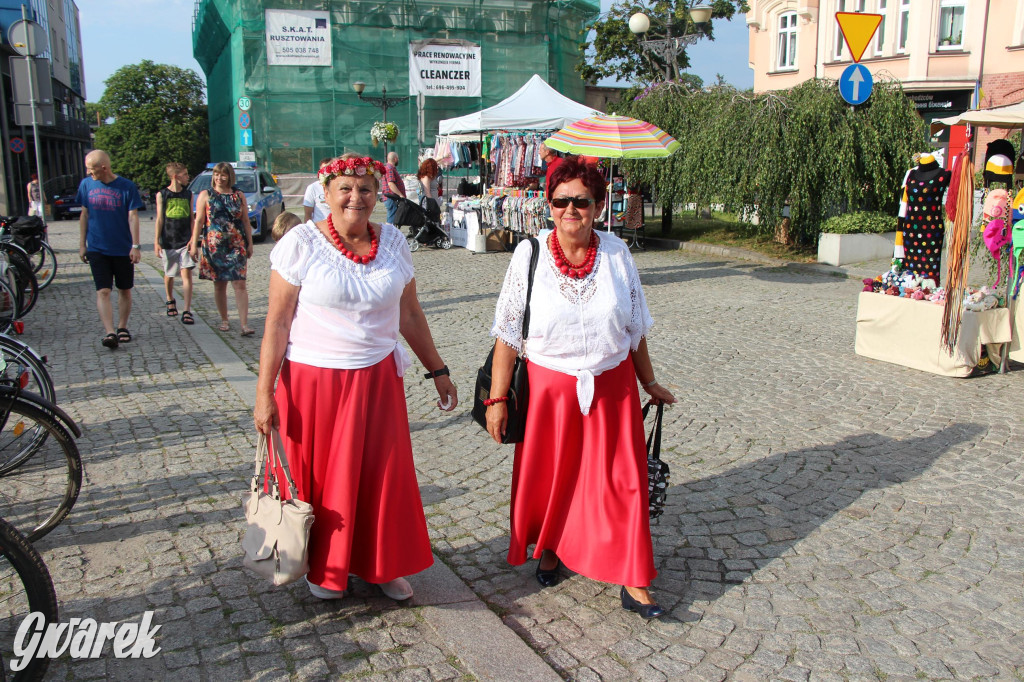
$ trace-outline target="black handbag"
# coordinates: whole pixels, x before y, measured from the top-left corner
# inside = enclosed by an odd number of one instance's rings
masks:
[[[657,405],[655,420],[650,435],[647,440],[648,489],[649,495],[649,515],[651,519],[658,518],[664,511],[667,495],[668,483],[670,476],[669,466],[660,457],[664,403]],[[652,403],[648,402],[642,409],[642,417],[646,420]]]
[[[508,393],[506,430],[501,441],[505,444],[521,442],[525,434],[526,416],[529,390],[526,361],[517,354],[514,362],[511,381]],[[483,402],[490,397],[494,349],[493,345],[482,367],[478,370],[472,412],[473,419],[486,430],[486,407]],[[539,258],[539,241],[531,236],[530,240],[532,251],[529,268],[527,292],[522,331],[523,345],[528,336],[530,317],[530,306],[534,277]]]

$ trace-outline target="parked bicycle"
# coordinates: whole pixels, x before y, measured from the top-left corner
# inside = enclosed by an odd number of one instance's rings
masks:
[[[11,669],[11,662],[15,660],[14,646],[18,628],[30,613],[42,613],[45,624],[58,622],[58,605],[52,580],[43,559],[28,539],[6,520],[0,518],[0,680],[33,681],[42,680],[50,662],[46,657],[29,659],[25,668],[16,672]]]
[[[39,290],[45,289],[53,280],[57,271],[57,260],[53,250],[46,240],[47,234],[47,227],[44,221],[36,216],[19,216],[15,217],[0,217],[0,241],[13,242],[27,253],[33,273],[37,276]]]
[[[12,386],[17,385],[23,390],[37,394],[49,402],[56,404],[56,394],[52,378],[47,368],[47,357],[40,355],[25,343],[11,336],[0,334],[0,384]]]
[[[81,455],[74,440],[81,435],[80,429],[66,413],[54,404],[37,395],[26,392],[18,385],[0,385],[0,516],[16,527],[32,542],[52,531],[70,512],[80,492],[83,474]]]

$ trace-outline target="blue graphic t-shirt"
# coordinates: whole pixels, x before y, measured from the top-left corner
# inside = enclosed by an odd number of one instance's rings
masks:
[[[117,175],[114,180],[108,184],[86,177],[80,184],[76,198],[88,212],[87,237],[87,251],[114,256],[126,256],[130,253],[132,241],[128,218],[129,211],[141,209],[144,205],[136,186],[132,181]]]

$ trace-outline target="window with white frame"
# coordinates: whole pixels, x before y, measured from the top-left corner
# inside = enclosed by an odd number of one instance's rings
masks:
[[[862,13],[866,11],[867,0],[836,0],[836,12],[851,12]],[[842,31],[837,22],[836,32],[835,55],[836,60],[842,58],[845,45]]]
[[[837,22],[835,36],[835,46],[834,55],[837,60],[842,57],[844,42],[842,31]],[[847,11],[846,8],[847,3],[846,0],[836,0],[836,12],[842,12]]]
[[[910,4],[910,0],[900,0],[899,29],[899,37],[897,51],[901,53],[906,52],[909,34]]]
[[[780,15],[778,38],[778,70],[796,69],[797,27],[797,12],[787,12]]]
[[[1018,0],[1016,12],[1014,35],[1015,37],[1015,41],[1014,46],[1019,46],[1024,45],[1024,0]]]
[[[940,0],[938,49],[962,49],[963,43],[964,18],[966,6],[966,0]]]
[[[875,46],[874,51],[876,56],[880,56],[884,53],[885,41],[885,34],[887,14],[887,0],[878,0],[878,14],[882,15],[881,21],[877,29],[876,34]]]

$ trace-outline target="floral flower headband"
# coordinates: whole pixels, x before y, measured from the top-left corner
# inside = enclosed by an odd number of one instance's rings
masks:
[[[382,177],[386,174],[386,169],[384,164],[369,157],[360,158],[335,159],[320,167],[318,177],[321,183],[326,183],[331,177],[339,175],[354,176],[363,176],[368,175]]]

